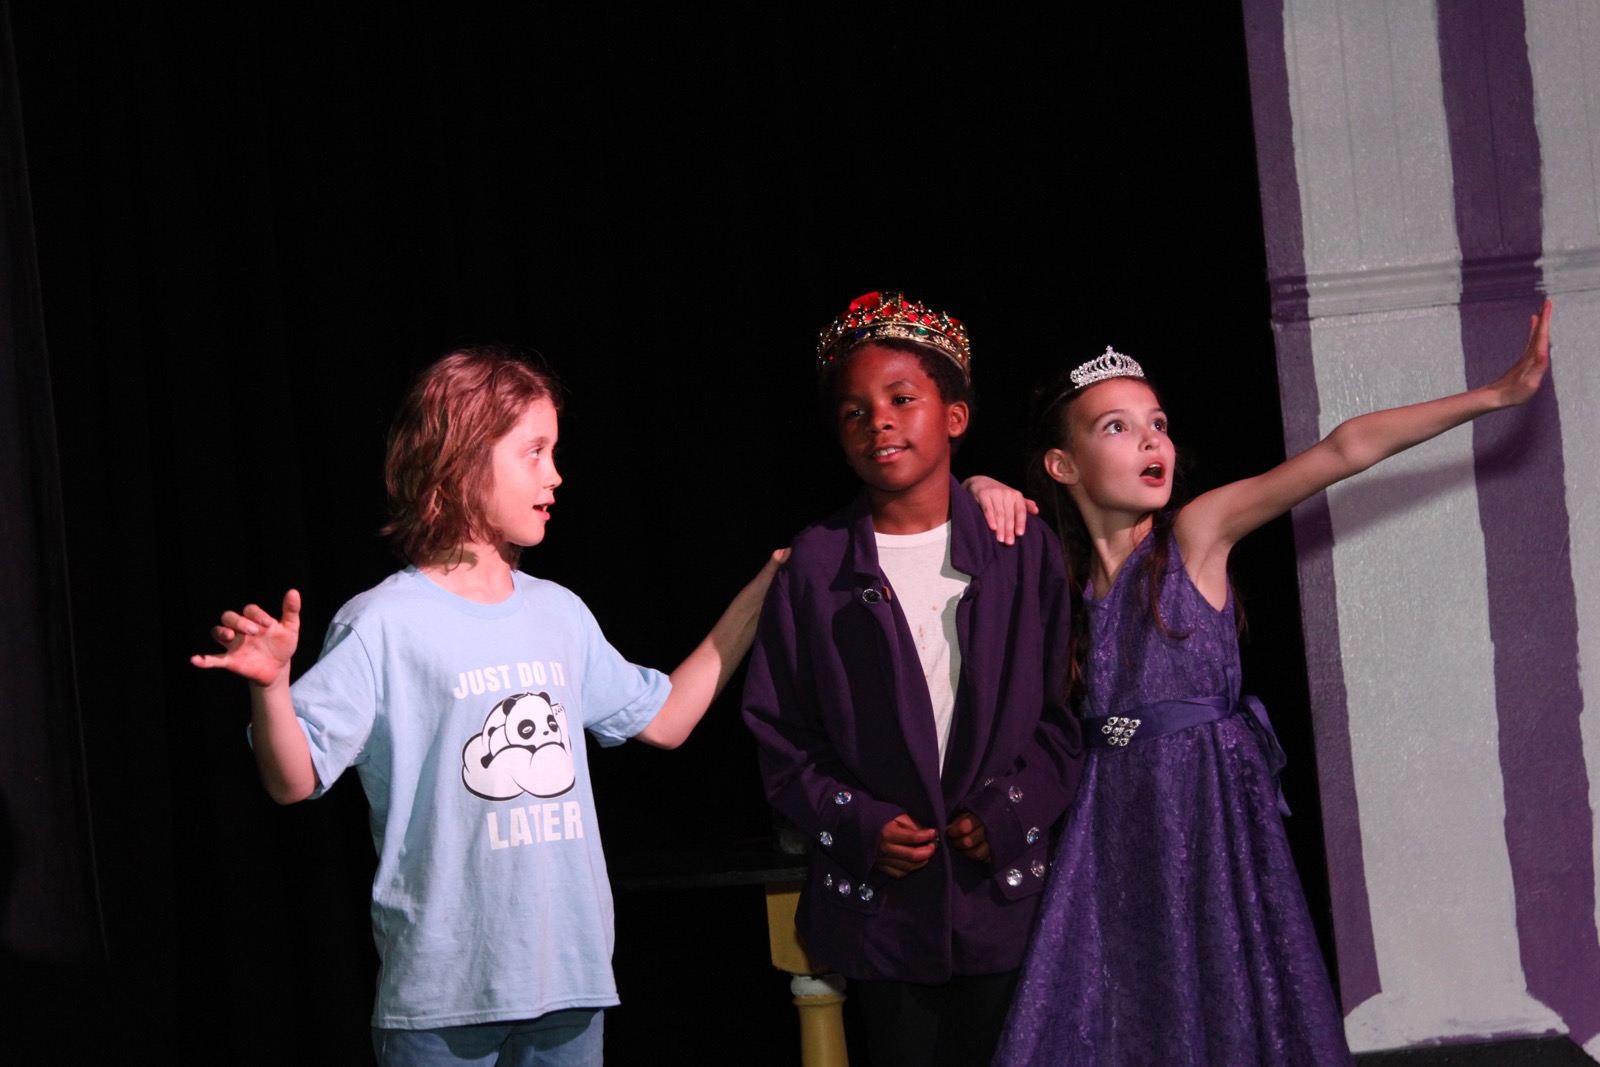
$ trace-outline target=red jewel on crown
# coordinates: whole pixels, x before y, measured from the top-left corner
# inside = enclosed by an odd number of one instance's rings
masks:
[[[860,344],[875,339],[899,339],[913,341],[939,351],[955,361],[962,371],[970,376],[970,344],[965,326],[958,320],[944,313],[936,313],[896,291],[876,291],[861,295],[850,302],[846,311],[821,331],[817,348],[817,363],[819,370],[839,356]]]

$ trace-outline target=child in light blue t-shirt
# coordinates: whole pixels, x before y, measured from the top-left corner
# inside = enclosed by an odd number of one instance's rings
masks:
[[[602,1062],[602,1009],[619,1003],[612,974],[612,900],[595,818],[583,729],[609,747],[632,737],[669,749],[686,739],[749,647],[764,594],[782,554],[777,554],[737,596],[707,637],[670,675],[628,663],[608,642],[576,594],[516,569],[521,549],[542,542],[560,477],[553,462],[560,399],[552,378],[507,351],[478,348],[450,354],[423,373],[402,406],[390,436],[386,470],[391,515],[385,530],[408,566],[345,604],[334,617],[318,663],[290,686],[290,660],[299,640],[300,596],[291,589],[277,619],[256,605],[224,613],[212,633],[225,652],[192,657],[195,666],[227,668],[250,681],[253,747],[264,784],[275,801],[286,804],[322,794],[346,768],[355,767],[369,801],[377,861],[371,919],[381,962],[372,1029],[379,1065],[510,1062],[578,1064]]]

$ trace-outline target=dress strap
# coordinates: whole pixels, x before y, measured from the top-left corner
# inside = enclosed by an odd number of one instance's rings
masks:
[[[1181,699],[1153,702],[1134,709],[1121,716],[1085,719],[1082,724],[1088,746],[1116,749],[1125,747],[1134,740],[1147,740],[1225,718],[1237,712],[1244,713],[1244,721],[1260,744],[1270,772],[1276,784],[1287,761],[1263,705],[1254,696],[1246,696],[1236,702],[1220,696],[1207,698]],[[1279,784],[1278,789],[1278,807],[1283,816],[1290,813]]]

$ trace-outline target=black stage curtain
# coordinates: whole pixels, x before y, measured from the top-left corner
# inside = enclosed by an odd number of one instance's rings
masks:
[[[672,667],[770,550],[851,493],[850,477],[816,421],[811,363],[815,331],[858,292],[898,286],[971,324],[980,404],[960,468],[1017,479],[1024,393],[1053,368],[1117,344],[1161,375],[1202,483],[1258,472],[1281,454],[1240,15],[1169,10],[1157,37],[1129,12],[1065,9],[1045,21],[999,10],[749,5],[730,15],[708,7],[509,4],[424,5],[130,4],[62,1],[7,9],[16,62],[6,64],[3,167],[4,404],[0,406],[0,517],[6,570],[3,830],[6,969],[77,986],[56,1014],[14,1013],[70,1049],[113,1033],[138,1063],[195,1054],[230,1064],[363,1063],[375,961],[366,918],[372,855],[359,786],[346,780],[316,803],[279,810],[260,791],[246,744],[243,685],[187,666],[220,610],[301,588],[308,604],[303,670],[333,609],[395,566],[379,539],[382,449],[389,416],[412,374],[456,343],[496,339],[541,351],[569,386],[558,503],[548,539],[523,564],[583,595],[617,646],[639,662]],[[760,1049],[749,1062],[782,1063],[798,1046],[784,979],[768,966],[760,893],[748,887],[617,894],[622,1005],[607,1023],[612,1063],[657,1061],[663,1035],[701,1027],[714,1048]],[[631,745],[597,755],[597,793],[613,866],[764,839],[771,829],[734,692],[677,753]],[[1260,691],[1284,723],[1306,718],[1287,524],[1242,557]],[[1299,738],[1291,789],[1302,836],[1317,824],[1309,738]]]
[[[0,7],[0,574],[6,609],[0,616],[0,687],[4,692],[4,743],[0,745],[0,978],[8,994],[0,1018],[13,1025],[36,1019],[58,1027],[74,1017],[72,1006],[106,999],[111,974],[98,898],[83,751],[83,727],[74,672],[60,478],[22,127],[9,23]]]

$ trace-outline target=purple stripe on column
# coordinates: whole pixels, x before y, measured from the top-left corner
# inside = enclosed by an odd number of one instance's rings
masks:
[[[1305,321],[1307,314],[1303,226],[1294,151],[1292,115],[1290,109],[1287,63],[1284,49],[1283,0],[1243,0],[1259,181],[1274,322]]]
[[[1600,1032],[1600,950],[1595,921],[1593,821],[1579,722],[1583,702],[1578,673],[1576,596],[1571,577],[1559,415],[1553,380],[1525,410],[1475,421],[1473,435],[1479,509],[1487,559],[1489,620],[1494,649],[1500,752],[1520,951],[1529,992],[1558,1013],[1580,1045]],[[1542,204],[1540,158],[1522,6],[1486,0],[1440,0],[1439,35],[1444,104],[1450,133],[1458,234],[1463,264],[1462,339],[1469,384],[1494,380],[1524,346],[1528,315],[1539,306]]]
[[[1340,648],[1330,521],[1325,498],[1320,496],[1296,509],[1294,519],[1309,686],[1315,711],[1315,739],[1337,956],[1336,971],[1345,1013],[1381,991],[1365,877]],[[1284,34],[1283,0],[1243,0],[1257,150],[1287,453],[1295,455],[1320,439],[1319,409],[1308,320],[1301,207],[1295,162]]]

